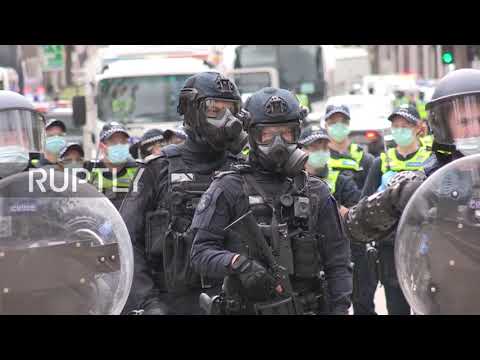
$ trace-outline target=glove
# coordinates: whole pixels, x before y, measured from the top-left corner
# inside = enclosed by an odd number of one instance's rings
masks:
[[[240,254],[231,267],[235,275],[237,274],[245,292],[245,294],[250,300],[259,301],[264,301],[270,298],[274,292],[276,282],[273,276],[267,272],[267,270],[259,263],[257,261],[248,259]]]
[[[410,171],[399,174],[392,179],[389,185],[392,189],[392,203],[400,215],[405,208],[410,199],[416,191],[422,184],[425,181],[426,177],[423,172],[415,171]]]

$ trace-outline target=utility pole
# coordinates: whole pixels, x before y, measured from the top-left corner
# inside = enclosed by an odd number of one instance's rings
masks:
[[[467,45],[455,45],[454,47],[455,67],[456,69],[467,68],[471,67],[471,63],[468,58],[468,49]]]
[[[373,74],[377,74],[380,72],[379,65],[379,58],[380,46],[378,45],[369,45],[367,51],[368,49],[369,54],[369,58],[371,66],[371,73]]]
[[[72,59],[73,45],[65,45],[65,76],[67,86],[71,86],[72,84]]]

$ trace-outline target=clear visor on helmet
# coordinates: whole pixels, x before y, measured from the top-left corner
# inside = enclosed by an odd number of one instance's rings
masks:
[[[228,109],[233,115],[237,114],[240,110],[240,102],[238,101],[225,99],[215,98],[208,98],[204,100],[205,113],[208,118],[217,118],[218,115],[222,113],[223,110]]]
[[[259,125],[255,126],[252,130],[252,134],[255,142],[260,145],[268,145],[272,143],[277,136],[281,137],[285,143],[292,144],[297,143],[299,136],[300,131],[298,123],[291,123],[287,124],[277,124]]]
[[[457,97],[444,101],[432,105],[430,113],[430,124],[434,133],[435,138],[439,143],[452,144],[457,140],[461,139],[480,138],[480,94],[474,94]]]
[[[0,111],[0,147],[16,145],[22,147],[30,152],[39,152],[43,151],[44,135],[44,120],[40,114],[34,111],[23,109],[10,109],[6,110]]]

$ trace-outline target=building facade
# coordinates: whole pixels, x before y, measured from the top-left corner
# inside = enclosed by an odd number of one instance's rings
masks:
[[[395,73],[416,74],[420,78],[427,79],[440,78],[448,72],[448,68],[441,62],[441,45],[368,45],[371,61],[373,74],[390,74]]]

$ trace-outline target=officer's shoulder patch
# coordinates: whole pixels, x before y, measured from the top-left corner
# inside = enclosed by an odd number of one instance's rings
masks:
[[[198,204],[197,209],[198,212],[201,213],[209,206],[212,200],[212,195],[209,193],[207,192],[203,194]]]

